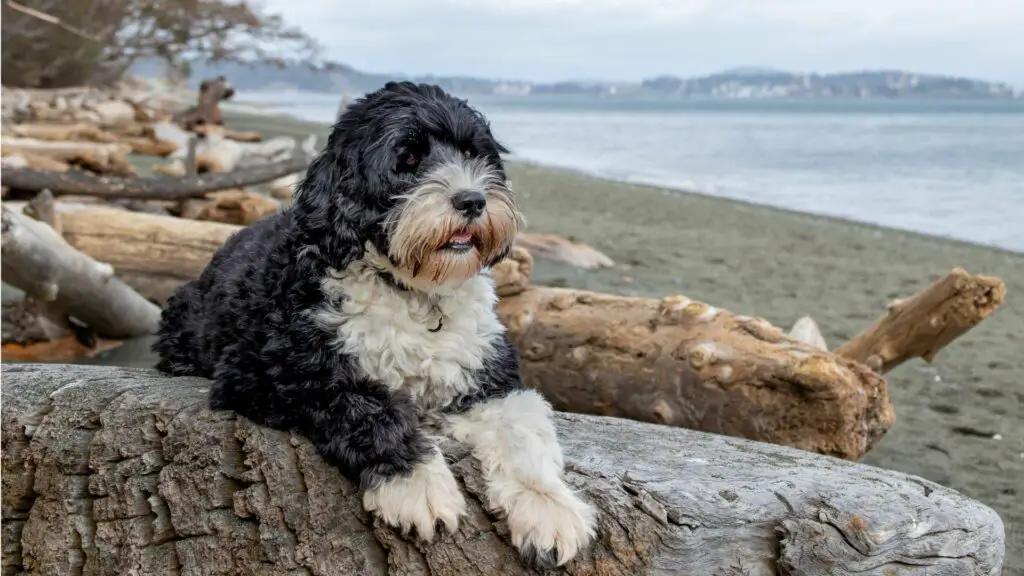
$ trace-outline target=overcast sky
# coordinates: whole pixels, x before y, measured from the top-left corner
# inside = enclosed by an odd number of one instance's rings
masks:
[[[349,0],[263,0],[266,5],[323,42],[328,57],[367,71],[470,76],[547,81],[562,79],[638,80],[660,74],[699,75],[739,66],[768,66],[787,70],[827,72],[870,68],[902,69],[926,73],[955,74],[1024,85],[1024,0]]]

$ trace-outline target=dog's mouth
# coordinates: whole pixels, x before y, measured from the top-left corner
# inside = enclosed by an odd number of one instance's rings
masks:
[[[458,252],[468,251],[476,247],[478,240],[472,233],[467,230],[459,230],[450,236],[445,244],[440,248],[447,250]]]

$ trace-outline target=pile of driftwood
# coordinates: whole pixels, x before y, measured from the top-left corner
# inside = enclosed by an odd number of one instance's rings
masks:
[[[795,575],[830,565],[859,571],[866,556],[877,570],[912,562],[947,566],[934,574],[997,567],[1002,557],[1002,529],[992,511],[930,484],[920,499],[918,481],[817,459],[810,452],[856,461],[872,448],[893,424],[894,415],[883,374],[912,357],[932,361],[938,351],[994,312],[1006,291],[1000,280],[959,270],[891,307],[850,341],[830,351],[813,319],[801,318],[789,330],[679,295],[658,299],[619,296],[530,284],[535,257],[587,268],[616,266],[608,256],[573,240],[547,234],[522,234],[511,256],[492,270],[501,297],[498,310],[520,352],[525,382],[543,391],[558,410],[593,416],[561,416],[560,430],[574,459],[600,451],[570,473],[603,510],[602,541],[576,567],[578,573],[635,573],[638,569],[757,574],[762,562]],[[468,532],[428,550],[416,549],[380,525],[343,526],[314,499],[355,493],[319,463],[306,445],[278,441],[281,435],[200,411],[202,382],[176,385],[173,395],[151,372],[102,372],[87,391],[61,387],[59,382],[93,378],[92,373],[33,368],[4,370],[4,567],[25,567],[28,558],[46,573],[89,573],[138,569],[149,574],[167,562],[190,562],[196,573],[229,573],[251,554],[276,570],[293,570],[322,553],[356,572],[379,564],[379,545],[393,552],[389,562],[403,570],[448,566],[445,573],[469,573],[473,566],[512,567],[499,527],[479,513],[470,528],[495,536],[482,544]],[[283,208],[310,159],[316,143],[235,133],[223,126],[217,103],[232,94],[224,79],[206,81],[192,109],[153,106],[157,99],[89,91],[37,93],[5,105],[3,133],[2,280],[26,296],[3,304],[4,358],[59,360],[109,349],[124,339],[153,334],[164,301],[176,287],[197,276],[228,235]],[[63,437],[89,429],[89,439],[39,444],[33,437],[45,411],[47,434]],[[137,175],[131,155],[153,155],[166,159],[150,178]],[[468,487],[477,474],[459,447],[447,447]],[[65,513],[58,503],[86,497],[96,498],[89,513]],[[249,470],[204,469],[210,462],[241,463],[240,440]],[[726,436],[802,449],[797,453],[757,444],[729,444]],[[79,468],[103,475],[102,483],[75,488],[70,484],[88,478]],[[27,486],[41,471],[65,483]],[[275,502],[275,490],[303,494],[302,500]],[[375,544],[354,544],[361,531],[372,531]],[[799,461],[816,471],[797,474],[786,462]],[[890,492],[905,495],[906,506],[891,508]],[[247,544],[232,547],[217,538],[229,533]],[[364,514],[354,501],[342,506],[348,515]],[[657,455],[664,475],[642,456]],[[676,427],[676,432],[655,431],[651,423]],[[742,547],[734,567],[726,551]],[[31,527],[61,535],[42,539]],[[712,440],[684,429],[723,435]],[[932,552],[961,554],[947,562]],[[683,458],[672,444],[689,445]],[[120,399],[109,408],[99,398]]]

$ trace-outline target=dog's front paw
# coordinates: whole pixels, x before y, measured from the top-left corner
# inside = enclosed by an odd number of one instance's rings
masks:
[[[440,452],[436,451],[431,459],[416,466],[410,474],[391,478],[375,489],[365,491],[363,497],[364,508],[408,535],[413,528],[422,539],[429,541],[433,539],[436,525],[441,522],[451,534],[458,530],[459,518],[466,513],[466,504],[459,486]]]
[[[550,487],[522,487],[504,504],[508,524],[514,546],[529,560],[548,567],[563,565],[576,556],[579,551],[588,545],[595,534],[596,514],[594,507],[580,499],[564,484],[558,483]]]

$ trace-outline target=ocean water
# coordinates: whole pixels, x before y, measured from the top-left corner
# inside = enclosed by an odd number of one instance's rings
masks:
[[[711,101],[697,102],[550,97],[521,98],[488,96],[469,99],[489,117],[495,136],[513,151],[512,159],[576,170],[604,178],[655,185],[954,238],[1024,252],[1024,102]],[[275,111],[318,122],[332,122],[341,99],[335,95],[294,92],[264,92],[241,95],[239,102],[260,103]]]

